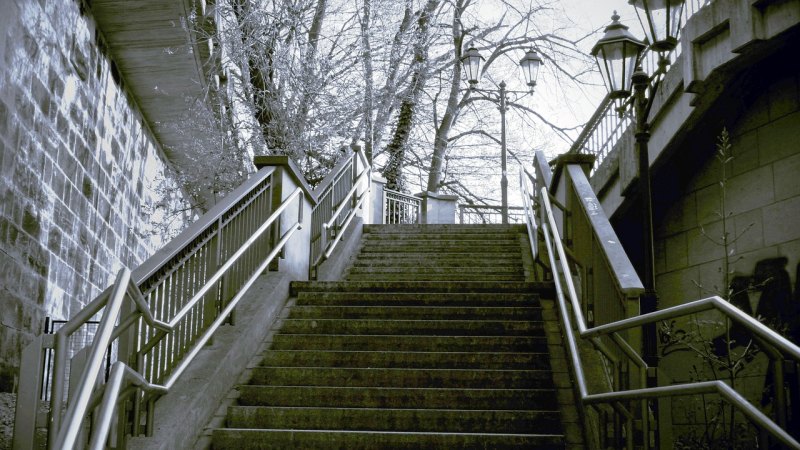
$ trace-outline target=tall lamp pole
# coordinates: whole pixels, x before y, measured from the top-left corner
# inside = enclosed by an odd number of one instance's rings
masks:
[[[507,167],[507,153],[506,130],[506,111],[507,107],[506,86],[505,82],[501,81],[499,85],[499,108],[501,116],[501,215],[503,224],[508,224],[508,190]]]
[[[627,104],[627,100],[631,95],[631,84],[633,88],[632,102],[635,118],[635,133],[638,162],[638,191],[642,201],[643,277],[645,292],[640,298],[640,313],[644,314],[658,310],[658,300],[655,280],[653,214],[648,145],[650,138],[650,126],[648,118],[662,76],[665,72],[668,62],[664,54],[677,46],[685,0],[675,0],[664,2],[649,0],[629,0],[636,8],[637,15],[647,37],[645,41],[638,40],[628,31],[628,27],[619,22],[619,17],[615,11],[610,25],[605,29],[605,33],[592,50],[609,91],[610,98],[623,102],[622,109]],[[643,347],[644,358],[648,365],[658,366],[656,326],[651,324],[643,329]],[[651,51],[660,52],[659,68],[651,77],[641,69],[641,57],[648,46]]]
[[[508,194],[507,161],[506,120],[506,113],[508,105],[508,94],[518,94],[517,100],[533,92],[542,60],[534,49],[529,49],[519,63],[526,80],[526,84],[530,87],[528,91],[511,91],[506,89],[507,85],[504,81],[499,82],[498,90],[481,89],[477,88],[482,71],[483,58],[475,47],[471,47],[464,54],[461,59],[468,82],[470,91],[483,93],[490,100],[498,103],[501,118],[501,215],[503,224],[508,224]],[[496,93],[497,97],[493,97]]]

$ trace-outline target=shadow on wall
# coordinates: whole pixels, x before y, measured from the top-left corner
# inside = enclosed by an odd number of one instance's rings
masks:
[[[677,383],[718,379],[734,384],[737,391],[768,414],[775,408],[774,365],[744,327],[734,324],[727,331],[725,318],[717,312],[695,314],[690,318],[662,324],[660,332],[661,371],[671,383]],[[730,302],[795,343],[800,339],[800,263],[796,268],[795,286],[793,290],[787,269],[788,257],[762,259],[755,264],[752,274],[734,274],[729,289]],[[695,445],[743,448],[758,441],[757,433],[738,412],[733,416],[721,400],[706,396],[675,398],[670,405],[676,448],[690,448]],[[786,372],[790,396],[789,429],[796,429],[800,418],[796,373]]]

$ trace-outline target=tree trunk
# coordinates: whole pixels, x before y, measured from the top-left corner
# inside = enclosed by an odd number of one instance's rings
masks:
[[[408,32],[413,20],[412,0],[406,0],[406,4],[403,18],[397,31],[394,36],[391,49],[389,56],[389,72],[383,87],[380,92],[372,132],[372,142],[373,148],[380,147],[383,137],[384,131],[394,110],[398,84],[398,74],[401,64],[403,49],[403,36]]]
[[[373,72],[371,48],[369,32],[371,23],[371,0],[364,0],[362,9],[361,28],[362,58],[362,63],[364,70],[365,88],[364,93],[363,120],[364,128],[365,154],[370,162],[372,161],[373,153]]]
[[[459,93],[461,78],[461,67],[460,60],[462,52],[463,36],[461,29],[461,16],[465,7],[465,0],[458,0],[455,5],[452,26],[453,45],[455,54],[449,96],[445,112],[439,125],[436,130],[433,153],[429,173],[427,191],[438,192],[441,184],[443,162],[448,150],[447,144],[450,131],[459,113]]]
[[[391,143],[386,148],[389,159],[383,170],[383,175],[387,180],[386,188],[398,190],[402,187],[402,175],[405,157],[405,149],[414,123],[415,105],[426,83],[428,75],[427,65],[428,61],[428,53],[427,49],[431,16],[441,2],[438,0],[428,0],[417,21],[417,28],[415,40],[412,82],[407,94],[401,105],[398,121]]]

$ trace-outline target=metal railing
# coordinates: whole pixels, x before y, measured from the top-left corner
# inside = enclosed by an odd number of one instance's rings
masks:
[[[100,321],[87,321],[83,326],[70,337],[69,342],[68,357],[71,358],[85,347],[91,344],[91,339],[96,333]],[[51,347],[44,352],[42,384],[41,388],[40,399],[49,402],[50,398],[50,384],[52,379],[54,352]],[[43,333],[51,335],[69,321],[55,319],[46,316]],[[115,348],[109,348],[106,354],[106,362],[103,369],[104,373],[104,381],[109,378],[112,361],[112,355],[115,355]],[[67,378],[69,375],[69,368],[67,368]]]
[[[632,131],[628,132],[633,124],[631,107],[623,108],[621,104],[605,97],[567,153],[580,153],[597,155],[593,169],[597,168],[626,134],[633,140]],[[641,65],[645,72],[652,75],[664,70],[664,62],[674,63],[683,51],[679,41],[678,46],[668,54],[664,55],[647,49],[641,57]],[[696,13],[705,6],[710,4],[714,0],[690,0],[685,3],[682,20],[684,24]]]
[[[281,202],[281,192],[277,188],[280,172],[274,168],[263,168],[216,206],[131,273],[126,268],[120,272],[115,283],[62,326],[54,335],[39,336],[23,353],[13,448],[30,448],[35,442],[38,390],[41,383],[43,352],[50,347],[55,352],[48,424],[48,449],[76,448],[86,415],[100,405],[91,432],[90,448],[104,448],[115,408],[119,415],[116,437],[152,433],[154,400],[171,387],[222,323],[233,319],[234,308],[248,289],[281,251],[303,220],[304,191],[298,187]],[[70,363],[67,351],[68,338],[97,314],[103,314],[91,346],[78,353]],[[107,350],[112,345],[117,345],[117,358],[104,389],[95,390]],[[280,220],[298,202],[296,222],[281,233]],[[63,415],[66,381],[66,367],[69,362],[72,374],[81,374],[80,378],[70,379],[68,407]],[[127,383],[136,387],[121,390]]]
[[[417,224],[421,222],[422,214],[422,198],[400,192],[384,188],[382,205],[383,215],[383,224]]]
[[[498,224],[502,223],[502,207],[493,205],[481,205],[459,204],[459,224]],[[508,206],[508,223],[517,224],[525,223],[524,211],[522,206]]]
[[[525,204],[529,224],[536,223],[543,238],[555,285],[556,297],[572,370],[580,401],[587,406],[607,405],[613,408],[626,432],[617,434],[622,442],[616,446],[634,447],[634,422],[638,413],[641,426],[640,442],[648,449],[651,444],[649,431],[652,427],[648,403],[649,399],[700,394],[717,394],[752,422],[789,448],[800,449],[800,443],[787,432],[785,398],[776,398],[776,422],[764,414],[730,386],[719,380],[686,383],[667,386],[645,387],[648,366],[625,334],[636,331],[644,325],[712,310],[722,313],[728,320],[741,326],[748,331],[771,358],[775,366],[775,386],[783,386],[783,358],[788,357],[800,362],[800,348],[776,332],[719,297],[710,297],[647,314],[630,317],[590,327],[585,319],[585,307],[578,296],[571,267],[579,257],[568,253],[562,241],[548,188],[534,181],[544,178],[543,174],[532,174],[521,172],[521,184],[524,194],[531,200]],[[624,379],[626,370],[617,371],[611,392],[589,393],[577,338],[587,339],[603,356],[615,364],[624,359],[629,360],[636,369],[631,372],[639,374],[637,379]],[[595,204],[587,211],[589,216],[607,220],[598,204],[589,199],[588,204]],[[598,248],[606,260],[621,259],[607,253],[608,249],[602,246]],[[635,275],[618,271],[612,267],[618,280]],[[583,173],[579,166],[570,177],[578,179]],[[784,396],[783,389],[778,388],[775,396]],[[604,231],[584,230],[602,235]],[[608,350],[610,345],[617,347],[617,351]],[[630,387],[638,381],[639,387]],[[535,191],[530,188],[531,184],[536,186]],[[612,290],[610,298],[616,297]]]
[[[318,201],[312,213],[311,225],[310,274],[310,279],[316,279],[316,270],[323,261],[330,257],[334,248],[341,239],[344,231],[348,226],[369,195],[371,175],[371,167],[363,153],[359,149],[340,161],[314,191]]]

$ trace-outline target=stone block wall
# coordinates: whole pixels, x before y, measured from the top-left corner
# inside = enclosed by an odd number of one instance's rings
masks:
[[[45,316],[66,320],[111,283],[122,266],[132,267],[152,253],[158,243],[150,237],[152,206],[166,193],[181,196],[171,181],[171,169],[128,92],[114,63],[105,52],[102,38],[84,4],[75,0],[0,0],[0,191],[0,383],[0,392],[14,390],[20,353],[32,335],[40,333]]]
[[[668,209],[664,221],[656,228],[656,270],[660,309],[713,295],[725,296],[723,231],[727,231],[730,241],[728,262],[732,273],[729,280],[734,285],[732,302],[750,314],[763,317],[766,324],[797,335],[800,294],[800,118],[800,73],[793,69],[784,72],[762,90],[741,94],[749,98],[737,119],[726,125],[731,137],[733,159],[727,165],[727,184],[723,193],[720,183],[721,163],[712,155],[701,168],[687,167],[684,172],[693,174],[677,201]],[[662,384],[727,377],[727,372],[711,370],[703,357],[683,344],[662,335],[659,370]],[[672,400],[670,432],[674,439],[687,439],[702,433],[699,424],[712,415],[708,408],[716,408],[715,401],[682,398]],[[679,320],[671,324],[673,337],[694,336],[697,342],[710,342],[711,354],[727,355],[724,342],[725,330],[721,314],[696,314],[697,321]],[[764,397],[768,361],[766,355],[760,353],[744,359],[735,386],[754,404],[770,408],[768,394]],[[748,337],[733,330],[733,338],[739,341],[733,353],[742,354]],[[726,221],[722,221],[723,205]]]
[[[728,180],[725,195],[726,227],[732,241],[730,259],[732,270],[738,275],[752,275],[759,261],[784,258],[780,263],[794,287],[798,280],[796,276],[800,257],[800,144],[800,74],[794,73],[788,75],[757,96],[753,104],[737,121],[728,127],[731,138],[733,160],[727,165]],[[722,266],[724,251],[720,244],[723,231],[719,162],[712,157],[691,179],[679,201],[672,205],[656,232],[656,261],[657,283],[662,308],[710,295],[712,291],[722,291]]]

